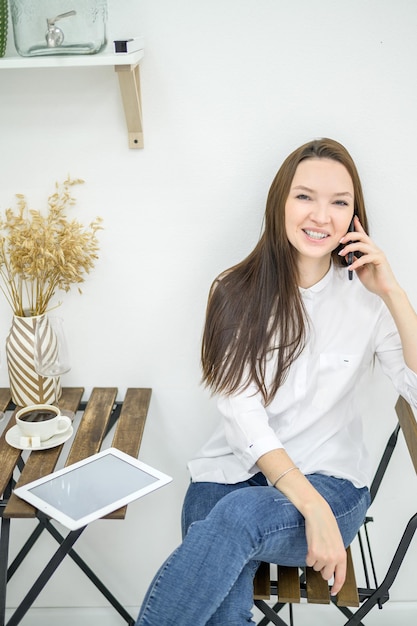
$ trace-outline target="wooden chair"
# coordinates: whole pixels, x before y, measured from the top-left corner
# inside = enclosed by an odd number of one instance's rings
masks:
[[[366,587],[358,587],[350,547],[347,550],[347,575],[345,584],[336,598],[331,598],[328,583],[322,579],[321,575],[310,568],[283,567],[262,563],[255,577],[254,584],[254,600],[257,607],[265,616],[257,625],[262,626],[272,623],[278,626],[289,626],[278,614],[288,603],[290,626],[293,626],[293,603],[300,603],[302,597],[310,603],[328,604],[332,602],[348,618],[344,626],[364,626],[361,621],[376,604],[380,609],[389,599],[389,591],[397,575],[417,527],[417,512],[410,519],[406,527],[382,582],[378,583],[368,531],[368,524],[374,520],[368,516],[357,536],[358,544],[358,560],[361,564]],[[414,468],[417,474],[417,424],[413,411],[407,401],[400,396],[395,407],[399,422],[388,440],[370,488],[371,502],[373,502],[387,468],[398,439],[399,431],[403,433]],[[277,596],[278,601],[272,608],[267,602],[271,596]],[[359,562],[357,566],[359,573]]]

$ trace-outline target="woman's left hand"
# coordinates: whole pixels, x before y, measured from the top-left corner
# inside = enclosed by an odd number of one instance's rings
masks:
[[[349,267],[350,271],[355,271],[360,280],[367,289],[383,298],[394,289],[399,287],[398,283],[384,254],[374,243],[364,230],[357,216],[355,216],[354,221],[355,230],[346,234],[339,242],[345,246],[338,254],[346,258],[349,253],[361,252],[361,256],[359,258],[355,256],[353,262]]]

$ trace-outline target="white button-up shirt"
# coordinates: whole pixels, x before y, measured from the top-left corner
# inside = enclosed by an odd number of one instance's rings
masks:
[[[188,465],[193,481],[236,483],[247,479],[259,471],[256,462],[263,454],[278,448],[285,448],[294,463],[306,474],[317,472],[351,480],[357,487],[370,486],[370,465],[362,433],[362,420],[357,401],[357,391],[364,373],[372,364],[375,355],[396,389],[413,405],[417,407],[417,375],[405,365],[399,336],[392,317],[381,299],[364,288],[356,276],[352,282],[348,281],[346,269],[332,267],[324,278],[310,289],[300,289],[309,321],[308,340],[302,353],[291,366],[287,378],[270,404],[265,406],[261,395],[254,384],[241,393],[219,396],[217,402],[222,418],[213,435]],[[267,369],[267,376],[272,374],[275,365],[271,359]]]

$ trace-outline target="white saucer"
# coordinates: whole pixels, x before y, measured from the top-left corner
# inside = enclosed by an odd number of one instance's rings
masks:
[[[24,446],[20,445],[21,433],[17,425],[15,425],[7,431],[5,438],[8,444],[17,449],[35,451],[49,449],[61,445],[69,439],[73,433],[73,428],[71,425],[63,432],[55,435],[49,439],[41,443],[40,447]]]

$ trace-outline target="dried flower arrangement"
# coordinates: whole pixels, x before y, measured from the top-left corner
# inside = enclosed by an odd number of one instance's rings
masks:
[[[63,183],[56,183],[55,191],[48,199],[48,212],[44,215],[39,211],[29,209],[25,196],[17,193],[17,207],[15,211],[10,208],[6,209],[4,218],[0,216],[0,287],[16,316],[34,316],[44,314],[50,307],[51,300],[57,290],[68,292],[72,284],[81,284],[94,265],[98,257],[98,247],[97,231],[101,229],[101,218],[96,218],[87,228],[75,219],[69,220],[66,214],[67,209],[75,204],[75,200],[71,195],[71,187],[85,182],[79,179],[72,180],[68,177]]]

